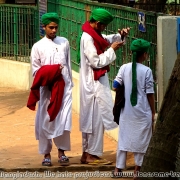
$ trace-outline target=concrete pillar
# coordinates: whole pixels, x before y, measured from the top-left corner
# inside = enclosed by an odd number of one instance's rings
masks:
[[[159,16],[157,20],[157,70],[158,90],[158,110],[160,109],[161,105],[168,83],[172,70],[174,66],[175,61],[177,57],[177,16]]]

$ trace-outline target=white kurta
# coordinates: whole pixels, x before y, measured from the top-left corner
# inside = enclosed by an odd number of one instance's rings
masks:
[[[111,47],[107,49],[103,54],[98,55],[94,43],[93,38],[87,33],[83,32],[81,39],[80,48],[81,57],[80,68],[80,131],[87,133],[92,133],[92,126],[93,114],[99,113],[99,117],[101,117],[100,121],[102,121],[105,129],[110,130],[116,128],[117,124],[113,120],[113,116],[112,112],[113,106],[113,102],[109,84],[108,76],[107,73],[98,80],[96,82],[94,79],[93,68],[101,68],[112,63],[116,59],[116,55],[114,51]],[[119,34],[115,34],[107,36],[103,35],[110,43],[117,41],[121,42],[121,38]],[[100,108],[94,109],[95,100]],[[94,111],[99,111],[95,113]]]
[[[60,64],[65,67],[62,70],[62,75],[65,82],[64,93],[62,103],[60,110],[55,119],[51,122],[49,122],[50,118],[48,113],[47,108],[50,102],[51,93],[46,86],[40,88],[40,100],[38,104],[38,111],[37,109],[35,128],[36,139],[39,140],[40,137],[51,139],[59,136],[63,134],[64,130],[71,131],[72,111],[72,85],[73,87],[72,78],[71,66],[70,55],[70,49],[68,40],[65,38],[57,36],[53,41],[45,37],[33,45],[31,53],[31,57],[32,71],[34,76],[36,72],[41,66],[46,65]]]
[[[121,84],[124,83],[125,87],[125,106],[121,111],[119,126],[120,127],[119,131],[119,135],[118,146],[119,150],[134,152],[145,153],[149,144],[152,134],[152,114],[150,106],[147,98],[147,94],[150,93],[154,93],[154,87],[153,82],[154,82],[151,69],[143,64],[137,63],[136,69],[137,75],[137,105],[133,107],[131,104],[130,99],[131,92],[132,88],[132,63],[130,63],[122,65],[115,79],[115,80]]]

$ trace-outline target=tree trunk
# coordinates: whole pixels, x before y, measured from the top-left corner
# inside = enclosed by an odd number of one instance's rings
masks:
[[[147,152],[146,152],[140,173],[151,172],[166,172],[170,175],[167,179],[172,179],[172,174],[174,173],[170,174],[171,171],[175,172],[179,172],[179,178],[180,176],[180,53],[179,53],[172,72],[164,98],[162,104],[160,111],[158,115],[155,131],[149,145]],[[140,179],[150,180],[159,179],[165,179],[162,177],[157,178],[153,177],[145,177]]]

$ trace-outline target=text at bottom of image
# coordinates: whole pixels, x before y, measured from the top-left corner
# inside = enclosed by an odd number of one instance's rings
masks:
[[[112,177],[112,172],[110,171],[106,172],[102,171],[93,171],[75,172],[70,172],[66,171],[62,172],[58,171],[55,172],[47,170],[48,171],[40,172],[36,171],[32,172],[27,171],[25,172],[19,172],[21,171],[13,172],[8,172],[0,171],[0,179],[3,178],[7,178],[15,180],[23,178],[70,178],[77,179],[81,178],[85,179],[96,178],[108,178]],[[180,172],[175,172],[172,171],[168,172],[137,172],[137,177],[180,177]],[[119,172],[118,176],[127,177],[134,177],[134,173],[130,171],[128,172]]]

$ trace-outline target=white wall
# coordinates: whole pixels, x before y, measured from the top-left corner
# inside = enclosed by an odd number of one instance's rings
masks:
[[[30,78],[30,67],[29,63],[26,63],[14,61],[4,59],[0,59],[0,68],[1,66],[0,75],[0,87],[13,87],[22,90],[28,90],[30,86],[31,79]]]

